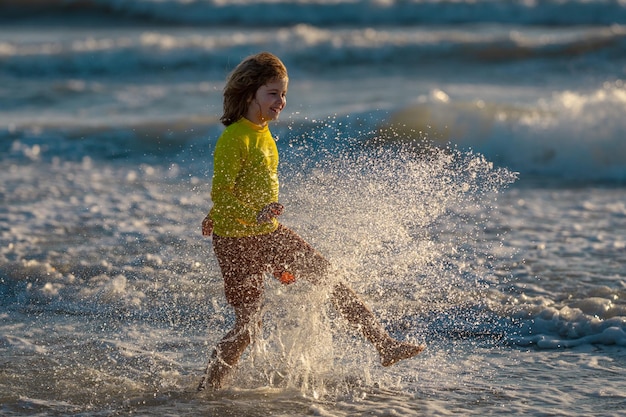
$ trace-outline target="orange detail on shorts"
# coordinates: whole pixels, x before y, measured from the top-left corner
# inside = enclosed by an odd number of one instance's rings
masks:
[[[295,282],[295,276],[291,273],[287,271],[283,271],[285,272],[282,272],[279,278],[280,282],[283,284],[287,285],[292,283]]]

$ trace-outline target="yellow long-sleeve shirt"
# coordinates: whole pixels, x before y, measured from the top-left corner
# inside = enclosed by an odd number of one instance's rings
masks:
[[[278,150],[267,125],[263,127],[256,125],[244,118],[228,126],[217,141],[214,154],[214,170],[211,195],[213,205],[210,216],[213,221],[215,234],[224,237],[241,237],[272,233],[279,226],[276,219],[269,223],[257,224],[256,216],[261,209],[270,203],[278,201],[279,184],[277,171],[278,167]]]

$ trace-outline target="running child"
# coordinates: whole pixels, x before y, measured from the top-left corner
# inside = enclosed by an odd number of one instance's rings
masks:
[[[216,144],[214,155],[214,170],[211,195],[213,207],[202,223],[202,234],[212,237],[213,248],[223,276],[226,300],[235,310],[235,325],[221,340],[214,349],[198,390],[222,388],[228,375],[252,340],[256,327],[260,326],[260,313],[263,301],[264,277],[269,273],[287,285],[299,278],[317,284],[323,283],[332,269],[330,263],[296,233],[278,222],[277,218],[284,212],[284,206],[279,203],[278,150],[267,124],[277,119],[285,106],[289,78],[284,64],[274,55],[264,52],[246,58],[230,73],[224,91],[224,113],[220,120],[226,127]],[[369,309],[346,284],[339,282],[332,285],[331,299],[335,307],[348,322],[362,330],[364,336],[378,351],[382,365],[387,366],[419,354],[425,347],[395,340],[384,329]]]

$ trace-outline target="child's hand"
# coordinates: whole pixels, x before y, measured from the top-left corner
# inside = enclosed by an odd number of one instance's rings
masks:
[[[202,223],[202,235],[205,236],[211,236],[213,231],[213,222],[211,218],[210,218],[208,214],[203,220]]]
[[[257,215],[257,223],[260,224],[268,223],[272,221],[272,219],[282,214],[284,210],[284,206],[276,201],[265,206]]]

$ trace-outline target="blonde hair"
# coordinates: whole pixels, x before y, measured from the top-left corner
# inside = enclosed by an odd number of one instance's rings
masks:
[[[249,104],[254,97],[259,88],[275,80],[288,78],[287,69],[279,58],[272,54],[267,52],[262,52],[245,58],[229,75],[224,90],[223,114],[220,120],[226,127],[237,121],[246,114]]]

